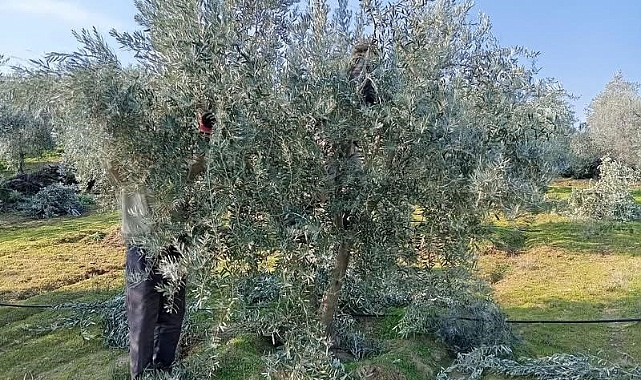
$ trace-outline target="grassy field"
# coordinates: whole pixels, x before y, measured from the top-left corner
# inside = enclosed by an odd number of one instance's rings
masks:
[[[510,319],[550,319],[567,320],[628,318],[641,316],[641,223],[581,223],[556,215],[543,215],[532,220],[503,223],[495,228],[495,235],[501,249],[489,249],[487,254],[480,257],[479,267],[480,273],[494,285],[495,297]],[[618,324],[558,324],[514,325],[523,340],[519,353],[528,356],[550,355],[559,352],[592,354],[615,361],[641,361],[641,323],[622,323]]]
[[[45,221],[28,221],[14,215],[3,215],[0,229],[0,300],[25,304],[54,304],[70,302],[87,302],[107,299],[122,291],[123,249],[118,242],[116,225],[118,218],[116,214],[93,214],[78,218],[63,218]],[[38,331],[39,327],[47,326],[60,317],[52,310],[0,308],[0,379],[112,379],[110,367],[124,360],[124,351],[106,350],[99,339],[84,340],[77,329],[60,329],[52,332]]]
[[[478,273],[493,284],[495,297],[510,319],[591,319],[641,316],[641,223],[616,223],[578,222],[561,215],[550,213],[510,221],[502,220],[494,224],[491,242],[480,257]],[[44,304],[106,300],[122,291],[123,247],[119,244],[117,213],[94,213],[81,217],[39,221],[27,220],[15,215],[0,215],[0,300],[25,304]],[[127,379],[126,351],[106,348],[99,338],[84,340],[78,329],[40,330],[36,327],[49,325],[60,316],[50,310],[0,308],[0,379]],[[641,323],[593,325],[514,325],[522,340],[517,354],[536,357],[559,353],[590,353],[617,362],[641,362]],[[436,369],[452,360],[439,345],[428,340],[402,340],[389,337],[386,354],[349,368],[360,367],[362,373],[386,372],[393,379],[434,379]],[[220,356],[222,367],[217,374],[219,379],[238,379],[259,378],[261,341],[254,336],[239,336],[227,342]],[[561,199],[568,196],[572,187],[585,187],[585,182],[556,184],[549,192],[551,198]],[[387,331],[394,320],[382,320],[378,328]],[[99,325],[89,329],[93,335],[100,335]],[[635,196],[641,198],[641,192],[636,191]]]

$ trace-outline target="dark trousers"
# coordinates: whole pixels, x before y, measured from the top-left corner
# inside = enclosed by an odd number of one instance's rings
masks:
[[[143,251],[135,245],[130,245],[127,251],[126,266],[126,276],[127,280],[126,299],[127,316],[129,329],[129,350],[131,377],[136,380],[145,370],[154,369],[169,370],[175,359],[178,344],[185,310],[185,289],[183,285],[174,298],[173,312],[168,312],[164,307],[168,300],[154,288],[163,282],[162,275],[157,274],[153,268],[148,268]]]

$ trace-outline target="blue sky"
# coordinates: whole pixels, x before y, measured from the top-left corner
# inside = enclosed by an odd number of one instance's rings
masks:
[[[557,78],[567,90],[581,98],[574,103],[578,119],[584,119],[584,108],[603,88],[617,70],[621,70],[627,79],[641,83],[641,0],[612,0],[608,2],[601,0],[476,0],[476,9],[489,15],[494,27],[494,32],[503,45],[520,45],[542,52],[538,62],[542,76]],[[69,30],[95,26],[105,32],[114,27],[120,30],[135,30],[133,0],[0,0],[0,35],[4,36],[0,41],[0,53],[13,58],[14,63],[21,59],[36,58],[50,51],[71,51],[77,46]]]

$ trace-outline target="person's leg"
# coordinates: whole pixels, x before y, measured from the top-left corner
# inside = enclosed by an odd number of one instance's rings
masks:
[[[159,313],[157,326],[155,330],[155,341],[154,364],[156,368],[168,370],[175,361],[177,347],[179,342],[182,324],[185,312],[185,287],[182,285],[178,292],[174,297],[173,311],[169,312],[163,307]],[[164,298],[163,303],[168,302]]]
[[[126,267],[127,288],[126,293],[127,316],[129,329],[129,350],[131,377],[136,380],[144,371],[152,366],[154,346],[154,331],[158,317],[159,310],[162,306],[161,295],[155,290],[156,282],[153,275],[147,275],[146,263],[143,251],[138,246],[130,246],[127,252]]]
[[[166,297],[162,297],[163,304],[159,313],[158,320],[155,331],[154,364],[155,368],[169,370],[175,359],[177,346],[179,342],[182,324],[185,312],[185,287],[183,284],[174,296],[171,310],[167,311],[164,306],[170,302]],[[165,253],[170,256],[178,259],[178,253],[174,247],[169,247]]]

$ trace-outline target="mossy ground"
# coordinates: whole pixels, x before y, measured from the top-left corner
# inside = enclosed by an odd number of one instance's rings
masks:
[[[585,319],[641,316],[641,223],[616,223],[578,222],[561,215],[551,213],[508,221],[494,221],[492,242],[479,261],[479,273],[493,283],[496,298],[510,319]],[[94,212],[80,218],[62,218],[44,221],[27,220],[17,215],[0,215],[0,300],[30,304],[51,304],[67,302],[87,302],[107,299],[122,291],[123,248],[108,238],[117,230],[118,214]],[[48,325],[60,315],[50,310],[0,308],[0,379],[127,379],[126,351],[106,348],[98,338],[84,340],[78,329],[62,329],[51,332],[37,332],[33,327]],[[560,352],[597,354],[609,360],[641,362],[641,324],[626,323],[597,325],[514,325],[523,342],[516,353],[528,356],[542,356]],[[399,316],[390,316],[376,322],[372,330],[384,343],[385,349],[381,355],[362,361],[347,364],[347,368],[373,379],[433,379],[439,369],[453,360],[444,347],[428,337],[399,339],[392,330]],[[265,345],[260,337],[244,334],[227,341],[217,355],[221,366],[215,375],[221,379],[259,379],[264,368],[261,356]],[[550,197],[561,198],[570,193],[562,184],[551,189]],[[485,379],[497,380],[501,377],[489,376]],[[586,186],[584,181],[571,186]],[[101,332],[96,325],[94,334]]]

